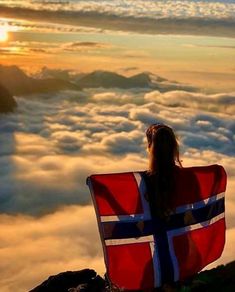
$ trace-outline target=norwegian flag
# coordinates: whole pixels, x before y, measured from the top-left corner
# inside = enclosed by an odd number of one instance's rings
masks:
[[[226,174],[222,166],[215,165],[204,167],[176,168],[175,173],[176,184],[172,195],[174,210],[164,222],[156,217],[152,216],[148,199],[145,172],[136,172],[92,175],[88,178],[87,182],[91,192],[96,211],[100,234],[103,246],[107,274],[111,282],[122,290],[142,290],[155,287],[159,287],[166,282],[182,280],[198,272],[210,263],[219,258],[223,250],[225,238],[224,194],[226,187]]]

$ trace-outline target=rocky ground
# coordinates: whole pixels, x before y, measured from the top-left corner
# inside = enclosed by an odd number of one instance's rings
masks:
[[[212,292],[235,292],[235,261],[234,261],[226,265],[222,265],[215,268],[211,270],[207,270],[200,273],[196,275],[187,281],[170,285],[165,285],[164,287],[153,290],[159,292],[163,291],[168,292]],[[48,279],[38,286],[29,292],[77,292],[81,291],[85,292],[90,292],[119,291],[114,288],[110,289],[108,283],[93,270],[87,269],[83,269],[85,270],[70,272],[72,271],[64,272],[54,276],[50,276]]]

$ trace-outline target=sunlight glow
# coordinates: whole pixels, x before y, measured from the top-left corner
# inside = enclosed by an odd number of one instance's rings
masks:
[[[8,39],[8,30],[6,28],[2,27],[0,27],[0,42],[6,42]]]

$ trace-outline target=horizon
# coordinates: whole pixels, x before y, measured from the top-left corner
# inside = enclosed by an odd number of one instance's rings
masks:
[[[0,115],[0,227],[2,231],[0,238],[1,275],[0,286],[3,292],[17,291],[21,292],[31,289],[50,276],[66,270],[77,270],[85,268],[92,268],[102,275],[105,271],[101,244],[99,238],[95,214],[88,189],[85,183],[86,177],[93,173],[100,173],[144,170],[148,166],[146,149],[145,130],[149,124],[157,121],[168,124],[175,130],[179,138],[181,158],[185,167],[198,165],[223,164],[228,175],[228,185],[226,196],[227,241],[222,257],[207,267],[211,268],[234,260],[235,228],[235,201],[233,191],[235,184],[235,38],[235,1],[142,1],[121,0],[109,1],[52,1],[4,1],[0,0],[0,83],[12,93],[18,105],[13,113]],[[145,74],[142,80],[120,79],[118,75],[132,77],[141,73]],[[33,83],[32,77],[38,80],[52,78],[55,83]],[[88,75],[96,71],[96,80]],[[109,72],[107,76],[99,73]]]

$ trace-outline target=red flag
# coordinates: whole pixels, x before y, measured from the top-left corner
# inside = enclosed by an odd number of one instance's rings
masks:
[[[206,167],[176,168],[175,173],[176,184],[172,196],[173,211],[166,222],[151,216],[149,203],[146,196],[147,190],[144,172],[136,172],[92,175],[88,179],[88,183],[96,210],[99,229],[104,251],[105,261],[108,276],[112,283],[122,289],[129,290],[141,290],[160,286],[166,282],[181,280],[196,273],[210,263],[219,258],[223,250],[225,238],[224,195],[226,187],[226,174],[222,166],[214,165]]]

